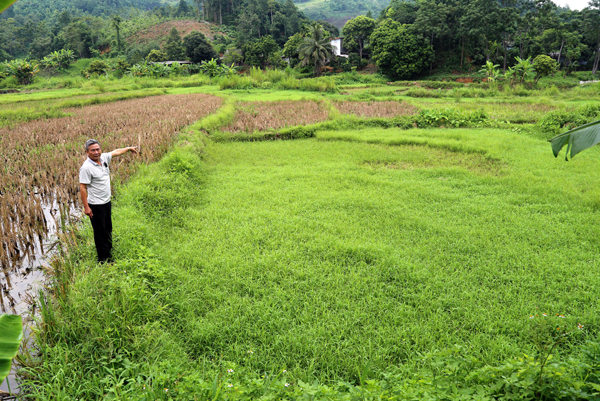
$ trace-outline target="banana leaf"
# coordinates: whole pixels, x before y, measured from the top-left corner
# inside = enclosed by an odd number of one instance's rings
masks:
[[[0,13],[2,13],[4,11],[14,3],[17,1],[15,0],[0,0]]]
[[[17,355],[23,334],[22,321],[21,316],[17,315],[4,314],[0,316],[0,383],[3,382],[10,372],[12,359]]]
[[[562,148],[567,144],[566,160],[573,157],[580,152],[600,143],[600,120],[580,126],[550,139],[553,152],[555,157],[557,157]]]

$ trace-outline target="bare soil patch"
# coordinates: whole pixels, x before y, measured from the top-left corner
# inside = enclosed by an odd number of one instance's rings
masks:
[[[170,21],[158,24],[144,29],[137,32],[133,35],[127,38],[127,42],[138,44],[159,40],[157,41],[165,42],[172,28],[175,27],[183,38],[185,36],[193,31],[199,31],[209,38],[213,39],[213,33],[210,28],[212,24],[203,22],[199,22],[191,20],[179,20],[177,21]]]

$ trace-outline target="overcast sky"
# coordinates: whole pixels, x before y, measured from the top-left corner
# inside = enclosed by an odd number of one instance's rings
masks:
[[[556,4],[560,6],[564,6],[569,5],[570,9],[575,10],[580,10],[588,6],[588,0],[553,0]]]

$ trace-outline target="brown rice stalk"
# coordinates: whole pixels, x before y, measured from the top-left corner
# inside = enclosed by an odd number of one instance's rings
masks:
[[[413,115],[418,112],[418,108],[408,103],[392,101],[384,101],[376,102],[372,101],[366,102],[358,102],[344,101],[335,104],[341,114],[353,114],[359,117],[373,118],[377,117],[382,118],[391,118],[404,115]]]
[[[67,117],[32,121],[11,127],[0,128],[0,219],[0,265],[4,270],[13,265],[14,257],[33,253],[32,243],[46,232],[48,226],[44,214],[44,205],[57,204],[63,220],[69,213],[69,205],[77,202],[79,169],[85,158],[83,143],[91,137],[100,141],[103,151],[108,151],[121,147],[142,144],[144,151],[139,157],[124,157],[113,165],[111,171],[117,180],[125,180],[136,170],[135,165],[140,162],[149,163],[157,160],[166,152],[181,128],[217,110],[223,101],[219,97],[203,94],[184,95],[168,95],[129,100],[65,110],[73,115]]]
[[[329,116],[328,110],[320,103],[313,101],[277,101],[275,102],[242,102],[238,103],[238,109],[232,122],[223,129],[227,132],[240,133],[238,132],[251,133],[257,131],[263,131],[271,129],[277,129],[292,126],[313,124],[327,120]]]

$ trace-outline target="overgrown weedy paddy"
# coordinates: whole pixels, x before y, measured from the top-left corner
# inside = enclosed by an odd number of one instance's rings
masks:
[[[300,399],[315,391],[316,399],[350,399],[364,392],[378,397],[395,395],[400,399],[421,399],[432,390],[442,399],[453,385],[474,397],[479,389],[493,395],[501,378],[529,374],[539,380],[539,346],[555,336],[529,316],[558,316],[569,336],[560,337],[547,368],[548,379],[567,386],[582,372],[595,372],[584,355],[594,355],[597,348],[600,276],[598,272],[600,178],[594,173],[600,151],[592,148],[569,163],[554,158],[535,127],[491,121],[483,111],[475,119],[462,121],[466,128],[411,128],[424,123],[414,106],[401,102],[353,104],[321,101],[277,102],[233,102],[231,98],[212,116],[183,130],[171,150],[153,164],[141,165],[114,198],[115,264],[96,266],[91,231],[85,227],[77,233],[77,245],[65,245],[63,263],[56,266],[52,279],[56,294],[41,296],[40,356],[24,356],[24,382],[37,399],[53,399],[55,390],[83,399],[99,399],[110,393],[121,399],[255,399],[265,394],[276,398]],[[303,123],[292,119],[301,110],[315,117],[310,138],[268,141],[270,131]],[[207,120],[212,130],[220,122],[236,132],[253,132],[252,141],[212,140]],[[444,127],[472,112],[459,104],[441,116]],[[385,125],[384,116],[404,126]],[[345,113],[357,113],[363,118],[348,118]]]

